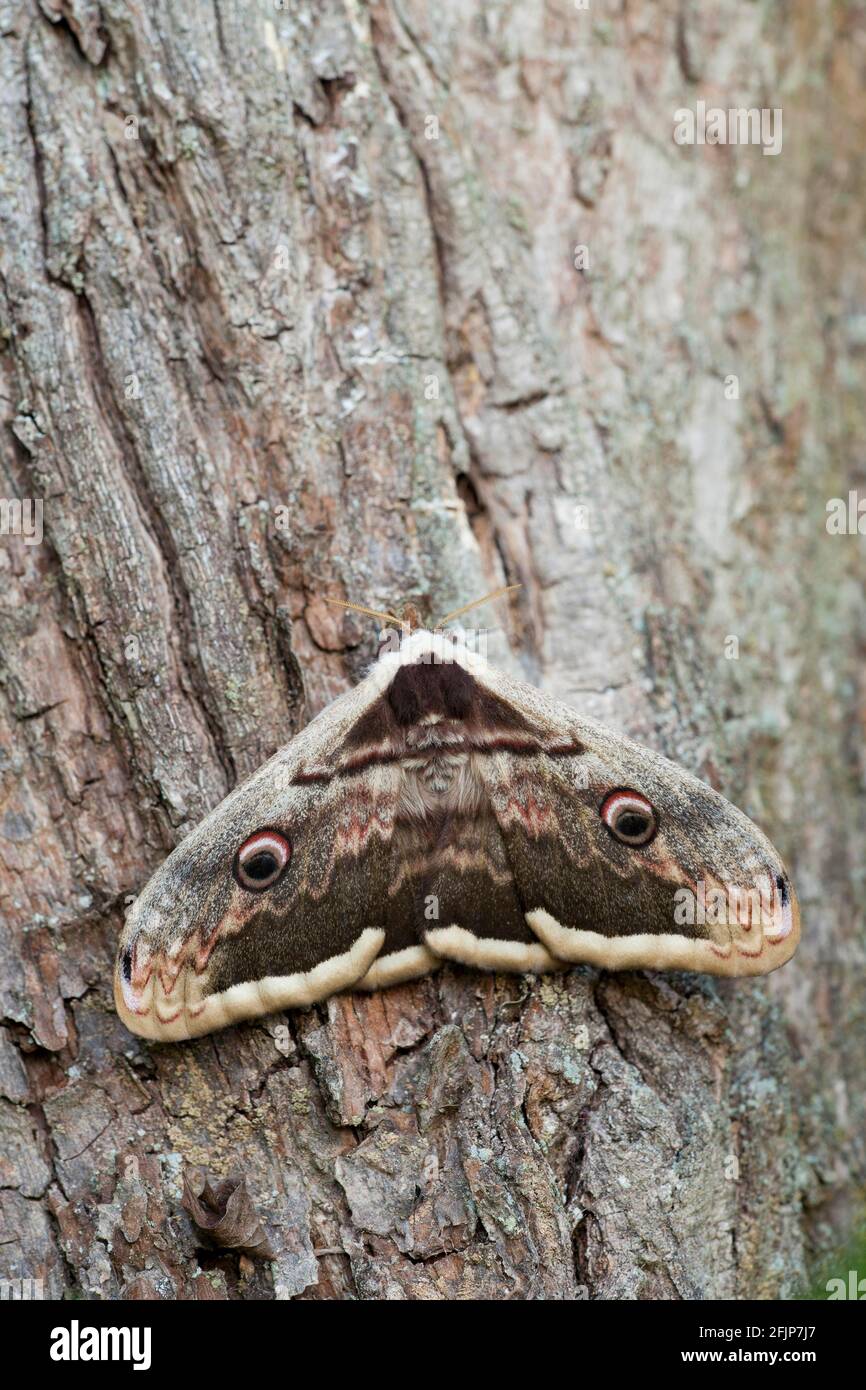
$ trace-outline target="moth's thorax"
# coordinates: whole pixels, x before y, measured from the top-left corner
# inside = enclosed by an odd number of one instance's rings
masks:
[[[410,665],[416,663],[458,663],[467,667],[481,658],[467,644],[464,632],[460,629],[431,629],[423,626],[413,628],[385,629],[378,662],[389,661],[397,665]]]
[[[375,670],[396,725],[396,747],[391,746],[390,757],[400,770],[400,785],[396,800],[397,813],[419,818],[447,811],[470,815],[483,801],[482,783],[473,764],[473,726],[470,672],[477,670],[481,658],[468,648],[460,631],[434,631],[423,627],[400,633],[395,648],[382,650]]]

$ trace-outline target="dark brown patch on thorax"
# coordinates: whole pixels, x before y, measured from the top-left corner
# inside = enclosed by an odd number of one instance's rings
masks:
[[[435,715],[443,719],[460,721],[468,733],[537,735],[537,731],[527,719],[503,701],[483,689],[458,662],[423,662],[400,667],[387,690],[358,721],[348,734],[343,747],[344,753],[380,745],[390,740],[401,748],[406,730],[424,718]]]
[[[334,775],[353,775],[373,765],[402,761],[406,756],[417,756],[417,748],[410,736],[411,731],[432,723],[443,730],[442,744],[449,744],[447,751],[456,753],[458,745],[468,752],[504,751],[527,755],[548,751],[552,756],[577,754],[583,751],[577,738],[553,739],[511,704],[484,688],[459,662],[423,661],[399,667],[387,689],[347,733],[338,754],[326,766],[301,769],[293,779],[295,784],[331,780]]]
[[[401,666],[387,691],[387,700],[397,722],[402,728],[417,723],[426,716],[433,715],[464,720],[471,709],[474,683],[463,667],[455,663],[441,664],[424,663]]]

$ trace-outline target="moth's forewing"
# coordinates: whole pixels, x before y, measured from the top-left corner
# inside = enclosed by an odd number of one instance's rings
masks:
[[[800,928],[797,899],[786,868],[776,850],[752,821],[715,791],[668,760],[489,668],[477,675],[495,697],[520,705],[539,727],[560,732],[564,750],[544,753],[531,764],[505,751],[485,762],[481,771],[503,835],[530,926],[551,953],[570,962],[583,961],[608,968],[675,968],[729,975],[765,974],[787,961],[797,948]],[[638,791],[654,808],[657,826],[650,843],[636,848],[616,841],[602,818],[601,807],[616,788]],[[564,747],[568,737],[581,746],[573,754]]]

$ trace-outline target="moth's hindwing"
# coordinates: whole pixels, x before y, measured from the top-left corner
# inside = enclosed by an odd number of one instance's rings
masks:
[[[609,968],[680,968],[732,975],[766,973],[792,956],[799,936],[799,912],[788,874],[772,846],[744,814],[682,769],[489,667],[460,644],[421,630],[380,660],[357,689],[339,699],[223,803],[180,845],[152,878],[129,914],[119,950],[115,989],[118,1011],[132,1031],[160,1040],[189,1037],[280,1008],[311,1004],[341,989],[381,987],[425,974],[446,959],[491,969],[545,971],[581,961]]]

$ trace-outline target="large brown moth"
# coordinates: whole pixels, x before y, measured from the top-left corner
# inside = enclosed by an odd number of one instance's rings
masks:
[[[492,667],[459,633],[423,628],[407,609],[396,651],[390,644],[358,686],[340,697],[223,802],[179,845],[147,884],[127,915],[114,976],[117,1010],[132,1032],[157,1040],[181,1040],[280,1009],[308,1005],[344,989],[376,989],[422,976],[447,960],[492,970],[542,972],[581,962],[611,969],[658,968],[736,976],[768,973],[792,957],[800,937],[797,899],[779,854],[751,821],[718,793],[671,762]]]

